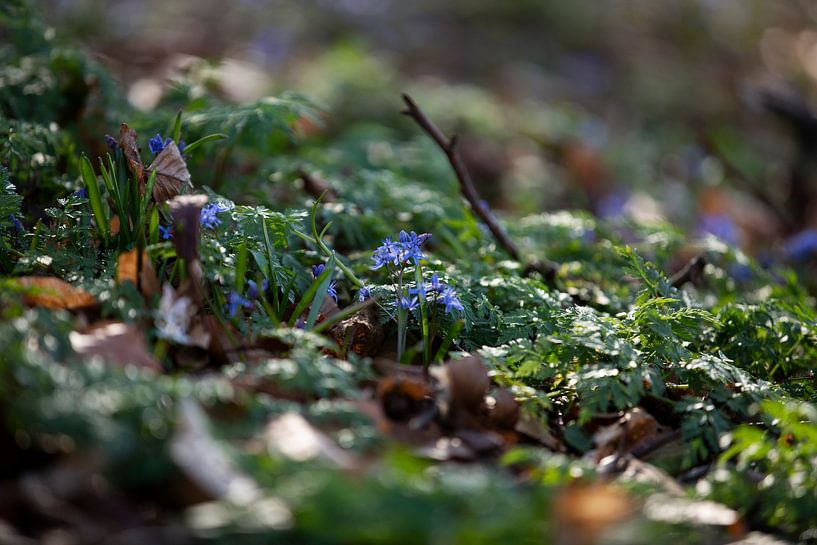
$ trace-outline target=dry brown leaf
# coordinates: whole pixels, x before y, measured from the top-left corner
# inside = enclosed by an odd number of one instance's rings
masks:
[[[139,263],[137,248],[126,252],[120,253],[117,259],[117,283],[129,281],[138,286],[145,297],[151,297],[159,292],[159,284],[151,262],[146,252],[143,249],[141,263]],[[141,264],[141,274],[139,272]]]
[[[131,129],[124,122],[120,126],[120,132],[119,145],[123,152],[129,169],[139,182],[140,195],[144,192],[144,167],[141,159],[137,142],[137,135],[135,131]]]
[[[360,356],[371,356],[377,353],[382,344],[385,332],[383,327],[378,321],[375,306],[370,306],[358,313],[336,324],[329,329],[329,333],[333,340],[341,347],[343,356],[350,351]]]
[[[327,436],[315,428],[299,414],[292,412],[288,412],[272,420],[267,426],[264,433],[265,440],[268,450],[279,453],[295,461],[305,461],[313,459],[320,459],[342,469],[353,469],[359,466],[359,461],[349,452],[339,447]]]
[[[148,168],[149,173],[155,172],[156,176],[152,194],[154,201],[162,203],[179,195],[183,186],[191,186],[191,178],[184,159],[175,143],[170,141],[155,158]]]
[[[123,322],[99,322],[82,331],[74,331],[69,334],[69,339],[73,349],[77,354],[88,357],[93,356],[98,356],[110,362],[125,365],[132,365],[158,372],[162,371],[161,365],[148,351],[142,332],[134,326]]]
[[[477,412],[483,404],[490,385],[490,381],[487,370],[476,355],[462,359],[449,361],[445,367],[445,379],[442,384],[449,389],[449,402],[451,406],[464,408],[471,412]]]
[[[655,440],[663,429],[652,415],[639,406],[628,411],[613,424],[599,428],[593,436],[593,440],[597,447],[592,456],[598,461],[615,452],[621,453],[634,451],[641,445]]]
[[[37,306],[52,309],[65,309],[70,310],[94,306],[98,303],[96,299],[90,294],[56,277],[38,277],[31,276],[16,278],[18,285],[27,289],[23,296],[24,303],[31,306]]]
[[[119,233],[121,226],[119,215],[115,215],[110,218],[109,223],[109,231],[111,235],[115,235]]]
[[[627,494],[614,486],[603,484],[587,484],[576,483],[562,490],[555,498],[553,510],[558,535],[557,542],[573,545],[592,545],[612,526],[625,520],[635,512],[635,506]]]

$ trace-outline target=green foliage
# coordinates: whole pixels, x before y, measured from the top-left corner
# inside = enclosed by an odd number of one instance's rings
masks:
[[[814,524],[814,514],[817,510],[817,467],[814,462],[817,455],[817,408],[809,403],[790,401],[784,402],[767,400],[760,404],[764,426],[741,426],[723,440],[731,446],[720,457],[720,468],[699,489],[711,497],[740,509],[754,520],[760,520],[796,539],[805,527]]]
[[[202,310],[248,347],[260,339],[270,351],[229,356],[229,363],[191,347],[171,346],[191,359],[207,360],[206,372],[194,372],[167,355],[156,329],[157,297],[143,297],[135,285],[114,281],[117,258],[125,250],[145,247],[161,285],[178,287],[185,274],[173,240],[158,239],[159,227],[168,228],[168,216],[130,176],[119,152],[96,161],[102,141],[86,142],[82,138],[115,131],[119,106],[101,69],[79,52],[57,46],[20,0],[0,5],[0,24],[11,40],[0,46],[0,132],[9,137],[0,141],[0,272],[7,276],[48,275],[79,284],[99,299],[101,317],[137,324],[168,372],[158,377],[74,354],[68,335],[81,324],[67,313],[27,309],[12,278],[0,278],[0,390],[5,431],[32,450],[100,449],[110,461],[105,473],[120,489],[167,482],[180,476],[168,446],[179,427],[178,405],[191,398],[207,409],[214,438],[263,490],[264,501],[242,506],[224,500],[211,503],[221,526],[189,528],[207,538],[314,543],[494,543],[501,540],[538,543],[551,535],[553,488],[593,474],[586,463],[528,448],[506,452],[503,469],[435,467],[393,447],[363,413],[375,377],[367,359],[338,359],[336,344],[323,334],[329,325],[361,308],[350,304],[364,283],[378,300],[393,301],[397,288],[383,270],[371,270],[371,250],[400,229],[432,233],[421,267],[407,268],[405,288],[434,273],[457,291],[465,310],[453,317],[421,307],[420,320],[403,319],[398,333],[383,302],[380,325],[412,356],[407,337],[423,338],[424,360],[478,351],[495,381],[513,392],[526,416],[569,446],[573,454],[593,449],[593,432],[631,408],[648,409],[661,424],[680,431],[684,470],[721,459],[704,492],[791,537],[806,528],[817,506],[815,409],[816,389],[811,374],[817,361],[817,322],[813,300],[789,270],[766,272],[743,253],[711,238],[694,247],[707,258],[703,284],[672,286],[669,267],[688,242],[679,230],[667,224],[596,220],[584,212],[539,213],[503,222],[527,261],[546,257],[557,265],[554,279],[524,272],[524,263],[510,261],[465,205],[448,166],[429,142],[371,125],[333,126],[318,136],[305,136],[299,128],[319,121],[313,104],[297,94],[283,94],[240,106],[192,93],[192,82],[182,82],[153,113],[128,113],[137,128],[188,139],[193,186],[223,207],[218,224],[201,230]],[[294,464],[257,445],[269,418],[289,410],[306,415],[341,445],[381,461],[354,478],[316,463]],[[497,103],[473,89],[460,88],[439,99],[436,107],[444,111],[461,102],[467,127],[495,135],[503,112]],[[327,59],[343,64],[340,85],[370,85],[359,74],[379,74],[376,60],[355,66],[360,53],[350,46]],[[323,203],[292,182],[302,167],[325,178],[335,198]],[[330,281],[338,280],[339,314],[322,316]],[[270,505],[281,507],[283,524],[257,527]],[[328,88],[329,102],[354,112],[359,105],[343,104],[343,89]],[[258,294],[228,313],[230,297],[248,298],[252,281]],[[553,131],[570,133],[573,121],[559,118]],[[316,279],[308,271],[319,262],[327,266]],[[114,215],[121,221],[117,234],[111,226]],[[88,198],[74,192],[81,183]]]

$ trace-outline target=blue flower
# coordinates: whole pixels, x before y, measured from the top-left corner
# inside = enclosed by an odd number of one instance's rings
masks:
[[[247,298],[251,300],[257,299],[259,294],[258,287],[255,281],[252,280],[248,280]]]
[[[169,137],[163,140],[161,135],[157,133],[154,137],[149,140],[149,147],[152,154],[155,155],[159,154],[163,149],[174,141]]]
[[[400,246],[401,252],[400,261],[413,261],[417,265],[420,259],[425,259],[420,247],[432,236],[428,233],[424,233],[419,235],[414,231],[408,232],[401,230],[399,234]]]
[[[463,312],[464,308],[458,298],[456,292],[451,286],[446,286],[443,290],[439,302],[445,306],[445,312],[450,314],[452,309]]]
[[[795,261],[804,261],[808,259],[817,252],[817,229],[810,228],[800,232],[786,240],[783,247],[783,252],[787,259]]]
[[[88,198],[88,194],[87,189],[83,187],[74,192],[74,196],[78,198],[82,198],[83,199]]]
[[[418,298],[416,297],[410,298],[406,296],[399,296],[396,302],[397,307],[402,309],[411,311],[417,307],[418,303]]]
[[[227,208],[218,203],[210,203],[202,208],[200,214],[200,222],[202,226],[209,229],[213,229],[222,223],[216,214],[218,214],[227,210]]]
[[[367,286],[363,285],[358,292],[357,297],[359,302],[362,302],[371,297],[370,287],[369,289]]]
[[[24,230],[24,228],[22,224],[19,219],[18,220],[14,214],[10,214],[9,218],[12,224],[12,227],[15,232],[20,232]]]
[[[338,299],[337,292],[337,281],[332,280],[329,285],[326,293],[337,303]],[[323,264],[312,265],[312,270],[313,278],[317,279],[325,270],[325,265]]]
[[[173,236],[172,227],[165,227],[160,225],[158,228],[159,233],[163,241],[164,240],[168,240],[173,238]]]
[[[261,289],[259,293],[258,284],[252,280],[248,280],[247,299],[254,300],[258,299],[260,293],[264,293],[268,289],[269,283],[265,278],[261,284]]]
[[[399,264],[401,251],[400,246],[396,243],[392,241],[390,237],[386,237],[382,242],[382,245],[373,252],[372,259],[375,265],[370,268],[373,270],[380,268],[389,263]]]
[[[425,300],[427,293],[427,287],[424,283],[420,283],[417,287],[408,289],[411,295],[417,295],[420,299]]]
[[[180,153],[183,153],[186,146],[186,143],[182,140],[180,139],[177,146]]]
[[[235,317],[237,311],[239,307],[246,308],[252,308],[253,304],[250,300],[243,298],[239,293],[235,291],[231,291],[228,301],[228,310],[230,317]]]
[[[438,275],[436,272],[432,274],[431,280],[428,287],[429,291],[440,292],[445,286],[439,279]]]
[[[114,153],[119,149],[119,145],[116,139],[110,135],[106,134],[104,138],[107,146],[109,148],[110,152]]]
[[[338,302],[337,287],[337,282],[336,280],[332,280],[329,285],[326,292],[336,303]]]

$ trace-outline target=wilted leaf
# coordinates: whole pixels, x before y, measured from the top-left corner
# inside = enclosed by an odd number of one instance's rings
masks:
[[[139,151],[136,132],[128,127],[124,122],[120,126],[120,132],[119,145],[123,152],[129,169],[138,181],[140,192],[144,191],[144,168]]]
[[[107,361],[149,369],[156,372],[162,372],[161,364],[148,352],[143,333],[134,326],[123,322],[102,322],[93,325],[82,331],[75,331],[70,333],[69,337],[72,347],[77,354],[88,357],[93,356],[99,356]]]
[[[65,309],[70,310],[97,305],[96,299],[90,294],[56,277],[21,277],[15,280],[21,287],[26,288],[23,297],[25,304],[32,306],[37,306],[52,309]]]
[[[169,142],[162,150],[148,167],[148,171],[157,173],[152,193],[154,201],[162,203],[179,195],[183,186],[191,184],[191,178],[185,162],[175,142]]]

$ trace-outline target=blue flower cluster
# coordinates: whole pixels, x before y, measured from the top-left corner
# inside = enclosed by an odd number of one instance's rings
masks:
[[[338,302],[337,287],[337,280],[332,280],[329,285],[327,289],[327,293],[336,303]],[[312,270],[313,278],[317,278],[322,274],[325,269],[325,264],[312,265]]]
[[[405,231],[400,231],[398,241],[392,241],[390,237],[386,237],[382,242],[382,245],[375,250],[372,256],[374,264],[371,268],[375,270],[387,265],[391,264],[398,266],[411,262],[418,266],[421,259],[425,257],[420,247],[432,237],[429,233],[418,234],[412,230],[409,234]]]
[[[409,289],[409,293],[418,295],[425,299],[430,299],[434,302],[444,305],[446,314],[450,314],[452,310],[463,311],[464,308],[459,299],[456,290],[452,287],[440,281],[437,273],[433,273],[430,281],[420,285],[418,287]],[[415,309],[416,303],[412,306],[403,306],[402,298],[398,305],[409,310]],[[416,296],[413,301],[417,300]]]
[[[151,152],[154,156],[159,154],[163,149],[173,142],[173,139],[169,137],[163,139],[161,135],[157,133],[156,135],[149,140],[149,147]],[[181,139],[178,144],[178,148],[180,152],[183,152],[185,148],[185,143]]]
[[[371,297],[371,293],[370,288],[365,285],[362,285],[358,292],[357,296],[359,302],[362,302]]]
[[[221,219],[216,215],[229,209],[218,203],[209,203],[202,208],[200,212],[200,222],[203,227],[210,229],[214,229],[222,223]]]

